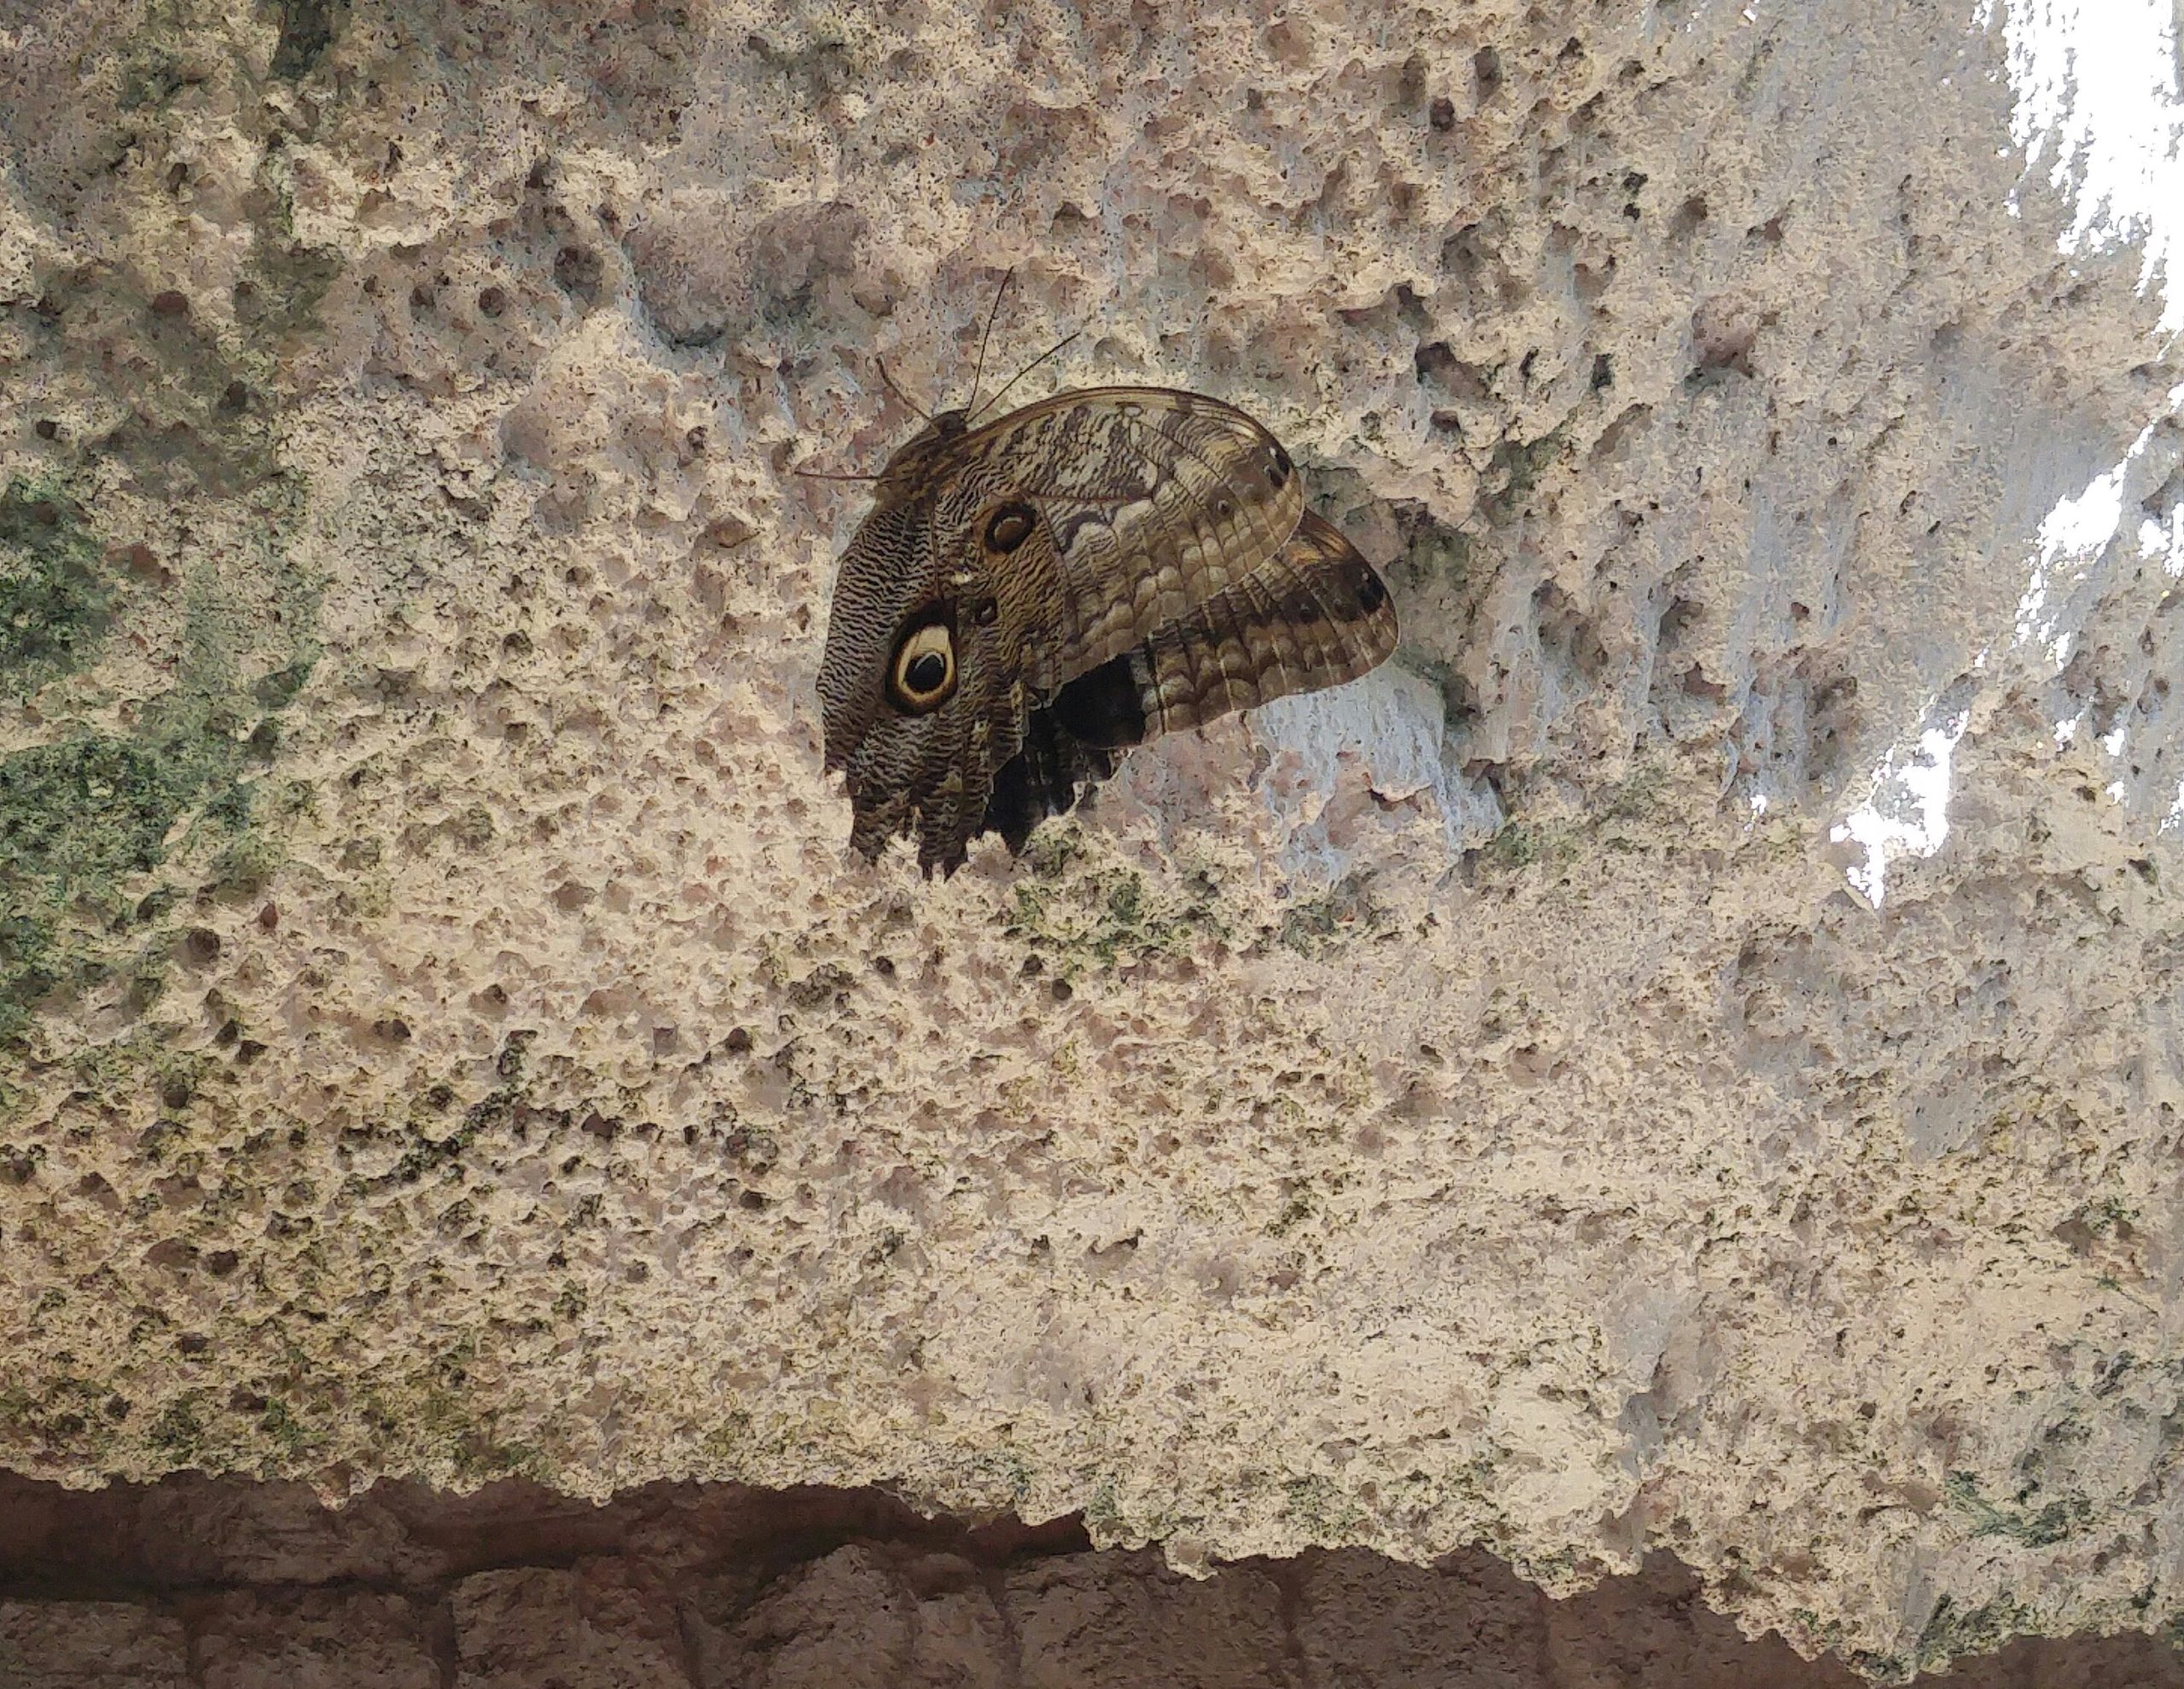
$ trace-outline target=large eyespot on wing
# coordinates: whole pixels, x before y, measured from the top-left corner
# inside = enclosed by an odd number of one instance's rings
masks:
[[[1141,642],[1155,627],[1179,619],[1276,554],[1294,531],[1303,508],[1303,482],[1287,453],[1264,427],[1237,409],[1205,396],[1157,388],[1097,388],[1062,394],[1002,417],[952,443],[934,495],[930,543],[935,555],[962,554],[976,545],[995,563],[1004,614],[1018,622],[1031,658],[1028,682],[1050,688]]]
[[[969,840],[992,824],[987,818],[998,772],[1017,757],[1035,702],[1017,676],[1021,668],[996,618],[985,615],[985,601],[947,599],[909,612],[884,655],[885,679],[869,719],[844,753],[842,764],[852,806],[851,844],[868,859],[878,858],[892,837],[914,836],[923,871],[950,874],[965,861]]]
[[[1182,699],[1177,673],[1203,677],[1200,647],[1233,636],[1237,618],[1280,614],[1282,580],[1246,584],[1293,544],[1303,514],[1301,477],[1279,442],[1242,412],[1204,397],[1159,389],[1104,389],[1061,395],[977,430],[938,438],[915,461],[915,485],[884,480],[881,501],[854,537],[838,578],[820,679],[828,769],[844,770],[853,807],[852,844],[874,857],[899,833],[915,835],[922,867],[952,872],[975,833],[996,829],[1016,850],[1037,819],[1073,804],[1083,783],[1112,771],[1111,748],[1256,700],[1246,685]],[[944,639],[910,607],[937,602],[945,594],[955,611]],[[1098,676],[1041,710],[1038,697],[1089,673]],[[1263,696],[1299,688],[1275,680]]]
[[[997,770],[1016,756],[1025,728],[1009,708],[981,707],[973,694],[975,676],[962,672],[955,694],[926,714],[898,714],[874,724],[851,757],[845,775],[852,807],[851,844],[868,859],[876,859],[898,833],[915,839],[921,869],[950,874],[965,860],[969,840],[983,829]]]
[[[950,619],[943,615],[928,615],[915,621],[898,639],[889,673],[888,696],[893,705],[906,715],[925,715],[939,707],[955,691],[957,677],[954,630]]]
[[[1178,619],[1156,629],[1141,646],[1063,686],[1049,705],[1060,725],[1090,745],[1115,747],[1205,723],[1283,696],[1339,685],[1368,672],[1392,653],[1400,637],[1397,615],[1384,581],[1333,525],[1307,510],[1287,547],[1254,572]]]

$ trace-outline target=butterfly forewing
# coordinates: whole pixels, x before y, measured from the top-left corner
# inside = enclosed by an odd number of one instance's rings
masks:
[[[942,466],[933,496],[933,541],[938,550],[985,549],[994,512],[1019,500],[1037,518],[1009,557],[1003,608],[1020,611],[1035,687],[1053,688],[1141,641],[1153,628],[1176,619],[1274,554],[1293,531],[1304,506],[1302,482],[1278,441],[1249,416],[1214,399],[1164,388],[1103,388],[1058,396],[964,435]]]
[[[1287,546],[1258,571],[1154,633],[1140,646],[1065,686],[1051,701],[1051,711],[1071,734],[1089,745],[1113,749],[1199,724],[1292,694],[1325,688],[1359,677],[1391,655],[1399,638],[1395,611],[1380,577],[1333,525],[1308,509]]]

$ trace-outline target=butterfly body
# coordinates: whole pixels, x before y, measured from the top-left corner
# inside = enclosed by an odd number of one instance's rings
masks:
[[[1111,774],[1117,750],[1290,693],[1337,684],[1368,671],[1395,648],[1396,619],[1380,578],[1333,526],[1305,508],[1300,475],[1274,436],[1240,410],[1206,397],[1169,389],[1112,387],[1068,392],[974,427],[962,411],[943,412],[892,456],[876,481],[874,504],[843,554],[819,677],[828,770],[844,770],[854,811],[852,844],[872,857],[897,833],[916,834],[923,868],[953,871],[977,833],[995,830],[1016,850],[1042,816],[1069,809],[1083,783]]]

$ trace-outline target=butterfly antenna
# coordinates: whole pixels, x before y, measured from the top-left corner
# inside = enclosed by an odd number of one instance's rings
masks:
[[[977,408],[979,388],[981,383],[984,361],[993,326],[1014,274],[1013,265],[1004,275],[996,293],[981,339],[974,371],[973,386],[969,402],[965,407],[967,415],[974,414]]]
[[[1066,336],[1021,369],[985,403],[990,406],[996,403],[1022,379],[1042,364],[1054,357],[1080,336],[1081,330]],[[975,420],[974,410],[966,421]]]
[[[872,482],[882,478],[877,473],[837,473],[818,472],[799,468],[791,473],[799,478],[839,481]]]
[[[894,380],[887,369],[883,360],[875,357],[874,361],[883,381],[890,392],[921,418],[929,423],[932,420],[930,413],[911,398]]]

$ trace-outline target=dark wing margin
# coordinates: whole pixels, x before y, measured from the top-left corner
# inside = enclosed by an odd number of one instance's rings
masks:
[[[996,775],[985,821],[1018,855],[1040,819],[1073,809],[1085,785],[1112,775],[1115,753],[1134,744],[1284,696],[1339,685],[1368,672],[1394,652],[1400,635],[1393,603],[1379,573],[1332,524],[1306,510],[1292,538],[1276,557],[1134,647],[1065,684],[1029,717],[1023,747]]]
[[[1339,685],[1368,672],[1394,652],[1400,635],[1391,597],[1378,572],[1331,523],[1307,510],[1289,543],[1275,557],[1182,618],[1158,628],[1141,646],[1063,688],[1049,706],[1070,730],[1093,744],[1114,748],[1204,723],[1285,696]]]

